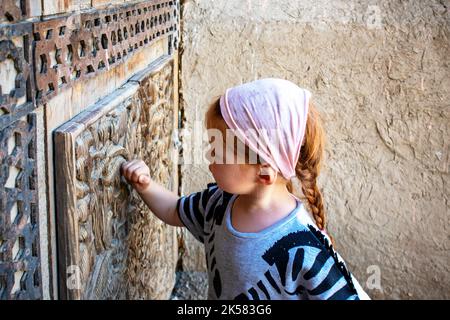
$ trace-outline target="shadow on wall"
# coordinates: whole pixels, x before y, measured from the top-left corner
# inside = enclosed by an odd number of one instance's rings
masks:
[[[184,272],[180,271],[176,273],[176,283],[170,298],[172,300],[206,300],[208,295],[208,280],[206,272],[200,272],[192,271]]]

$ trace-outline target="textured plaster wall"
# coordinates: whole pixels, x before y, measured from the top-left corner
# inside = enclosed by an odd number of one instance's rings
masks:
[[[191,128],[196,120],[203,120],[205,110],[212,97],[222,93],[227,87],[262,77],[279,77],[288,79],[312,91],[314,101],[324,117],[327,135],[326,162],[320,181],[326,203],[330,231],[335,237],[338,250],[347,262],[351,270],[373,298],[450,298],[449,148],[450,90],[450,1],[311,1],[269,1],[233,0],[225,1],[197,0],[186,2],[183,11],[181,74],[181,104],[184,109],[185,127]],[[182,165],[182,193],[187,194],[203,188],[213,178],[205,165]],[[204,269],[202,250],[191,238],[187,238],[183,264],[184,269]],[[380,270],[381,289],[368,290],[366,282],[377,276]]]

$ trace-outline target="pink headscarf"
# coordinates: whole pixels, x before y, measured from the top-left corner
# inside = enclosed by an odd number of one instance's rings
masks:
[[[226,90],[220,101],[221,113],[226,123],[236,136],[273,168],[282,174],[287,180],[295,176],[295,167],[299,157],[306,126],[309,101],[312,94],[307,90],[301,88],[288,80],[269,78],[246,83]]]

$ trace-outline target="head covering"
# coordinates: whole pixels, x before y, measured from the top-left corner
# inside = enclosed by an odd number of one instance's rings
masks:
[[[274,169],[281,173],[287,180],[295,176],[295,167],[299,157],[306,126],[309,102],[311,94],[308,90],[304,89],[289,81],[281,79],[267,78],[243,84],[226,90],[225,94],[221,97],[220,102],[221,113],[226,123],[236,136]]]

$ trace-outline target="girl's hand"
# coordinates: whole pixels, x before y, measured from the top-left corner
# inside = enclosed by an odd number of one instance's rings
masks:
[[[177,213],[177,205],[179,198],[175,193],[167,189],[151,179],[149,167],[141,160],[133,160],[123,164],[121,167],[122,174],[125,178],[134,188],[151,211],[162,221],[173,226],[184,226]]]
[[[151,183],[150,172],[149,167],[141,160],[133,160],[123,164],[121,168],[122,170],[122,174],[126,179],[133,187],[137,192],[141,193],[148,189]]]

